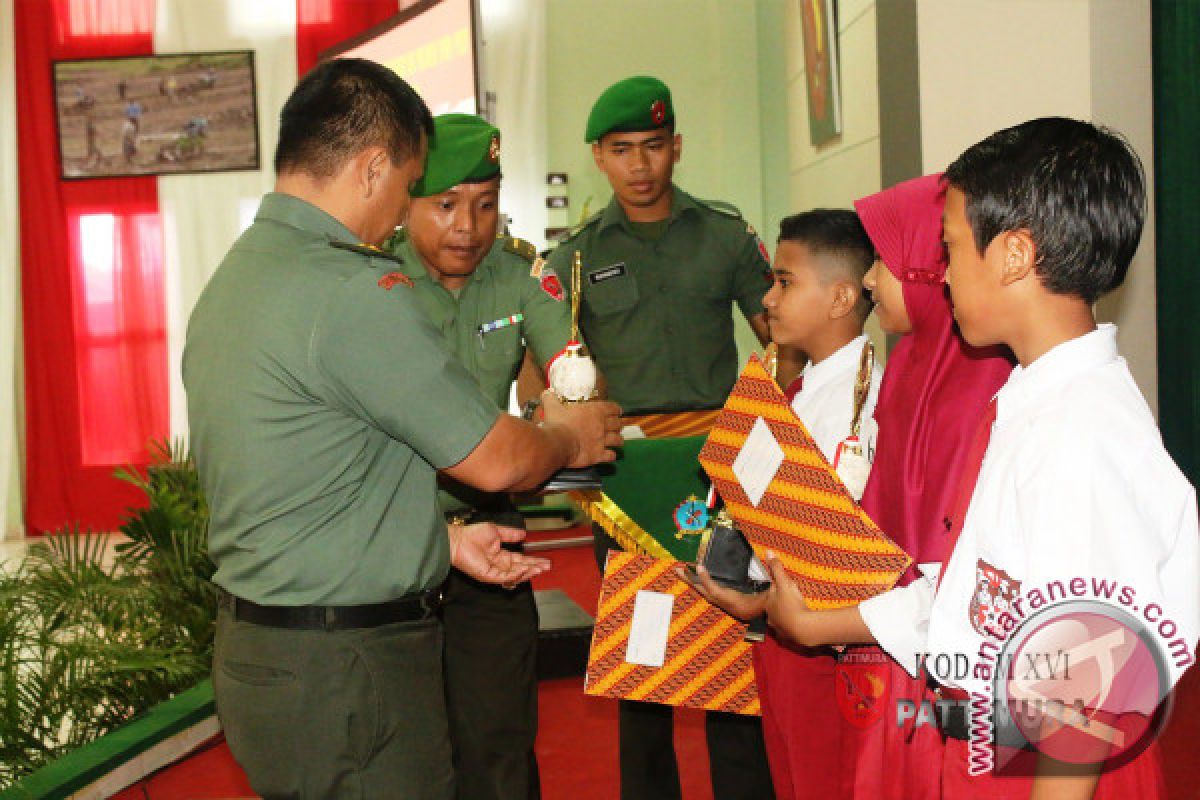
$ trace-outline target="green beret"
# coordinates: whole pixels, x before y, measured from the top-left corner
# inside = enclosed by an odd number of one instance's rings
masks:
[[[412,197],[426,197],[438,194],[462,183],[486,181],[500,174],[500,131],[478,116],[458,113],[438,115],[434,120],[434,134],[430,139],[423,178],[413,187]]]
[[[626,132],[651,130],[673,123],[675,118],[670,91],[664,83],[656,78],[645,76],[635,76],[617,82],[604,91],[596,101],[588,117],[585,136],[585,142],[595,142],[607,133],[615,131]]]

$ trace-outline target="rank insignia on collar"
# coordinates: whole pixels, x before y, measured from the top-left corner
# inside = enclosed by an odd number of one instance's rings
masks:
[[[531,265],[530,276],[536,279],[540,279],[542,275],[543,271],[546,267],[546,260],[540,256],[538,256]]]
[[[386,274],[379,278],[377,285],[386,290],[392,289],[394,285],[401,284],[411,289],[414,285],[412,279],[407,275],[401,272],[395,271]]]

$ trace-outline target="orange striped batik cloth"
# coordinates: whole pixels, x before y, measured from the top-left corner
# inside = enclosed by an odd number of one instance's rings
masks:
[[[736,523],[759,552],[773,550],[798,583],[810,607],[831,608],[852,605],[891,588],[911,562],[909,556],[887,537],[856,503],[793,410],[774,379],[769,376],[757,356],[751,356],[698,457]],[[750,498],[733,466],[760,418],[784,456],[757,504]]]
[[[626,552],[611,551],[606,565],[588,662],[585,687],[587,694],[752,715],[761,713],[751,657],[751,645],[743,640],[745,626],[708,603],[673,572],[678,563]],[[665,653],[661,668],[626,661],[638,592],[652,592],[672,596],[672,605]]]
[[[645,437],[650,439],[708,435],[721,410],[705,410],[634,415],[623,416],[621,420],[622,426],[634,426],[640,429]]]

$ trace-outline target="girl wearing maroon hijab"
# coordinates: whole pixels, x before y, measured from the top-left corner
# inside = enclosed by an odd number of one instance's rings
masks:
[[[880,257],[863,282],[876,302],[875,313],[883,330],[900,337],[888,359],[874,416],[879,426],[875,458],[861,504],[874,521],[913,558],[914,567],[900,579],[901,586],[913,581],[921,564],[943,562],[951,545],[946,518],[958,484],[965,454],[984,409],[1013,369],[1006,350],[972,348],[958,335],[943,282],[946,264],[942,239],[942,215],[946,190],[939,174],[908,181],[857,201],[854,205]],[[910,700],[919,710],[922,700],[936,702],[923,677],[914,680],[878,647],[853,647],[844,652],[836,671],[834,690],[849,724],[843,735],[842,797],[915,799],[940,796],[942,734],[930,723],[915,727],[916,714],[902,727],[897,726],[897,701]]]

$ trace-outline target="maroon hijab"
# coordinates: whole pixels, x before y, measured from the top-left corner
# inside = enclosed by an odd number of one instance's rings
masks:
[[[893,540],[914,558],[914,564],[944,560],[949,542],[945,520],[956,491],[964,456],[982,412],[1014,367],[1004,348],[973,348],[957,332],[944,283],[946,263],[942,241],[942,216],[946,191],[939,174],[910,180],[855,202],[856,209],[885,266],[902,282],[903,297],[913,330],[902,337],[889,355],[874,415],[879,427],[875,458],[862,501],[863,508]],[[907,583],[916,573],[912,569],[901,583]]]

